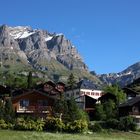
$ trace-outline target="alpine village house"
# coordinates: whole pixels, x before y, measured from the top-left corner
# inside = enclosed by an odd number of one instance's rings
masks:
[[[65,88],[65,84],[61,82],[55,83],[51,81],[49,81],[43,84],[38,85],[36,89],[30,90],[18,90],[13,93],[12,101],[13,107],[17,115],[25,115],[23,114],[30,115],[34,116],[33,115],[42,117],[51,116],[53,111],[52,111],[55,100],[60,99],[62,93],[63,95]]]

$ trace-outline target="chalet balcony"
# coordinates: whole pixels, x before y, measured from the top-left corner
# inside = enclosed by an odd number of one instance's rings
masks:
[[[129,112],[129,115],[136,116],[140,116],[140,112]]]
[[[50,113],[52,111],[52,107],[50,106],[30,106],[26,107],[20,107],[15,111],[18,113]]]

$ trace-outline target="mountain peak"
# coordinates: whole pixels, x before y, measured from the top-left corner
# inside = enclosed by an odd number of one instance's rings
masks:
[[[99,81],[95,76],[90,75],[87,65],[83,62],[82,58],[78,52],[78,51],[71,42],[71,41],[66,38],[62,33],[56,34],[58,33],[50,33],[46,30],[36,29],[32,29],[31,27],[27,26],[19,26],[13,27],[5,25],[1,25],[3,26],[0,26],[0,55],[2,59],[1,63],[6,65],[1,66],[6,69],[12,67],[13,64],[21,68],[24,66],[29,67],[35,70],[40,71],[47,74],[49,79],[53,79],[53,77],[61,77],[60,79],[66,80],[66,78],[65,78],[71,71],[76,72],[77,78],[84,78],[88,77],[91,79],[95,79]],[[41,74],[38,74],[39,78]],[[18,70],[15,71],[18,72]],[[22,71],[24,70],[19,70]]]
[[[27,26],[17,26],[15,27],[9,27],[9,31],[11,36],[15,39],[19,39],[26,38],[31,35],[35,33],[35,29],[34,31],[31,27]]]
[[[121,72],[117,73],[113,73],[107,74],[98,75],[98,76],[103,83],[108,84],[116,84],[116,83],[120,85],[122,87],[126,86],[127,85],[132,83],[132,82],[140,77],[140,62],[138,62],[130,66]]]

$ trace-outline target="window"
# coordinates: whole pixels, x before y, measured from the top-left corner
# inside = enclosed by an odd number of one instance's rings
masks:
[[[29,100],[27,99],[23,99],[25,100],[20,100],[20,108],[22,109],[26,109],[29,105]]]
[[[86,92],[86,95],[90,95],[90,92]]]
[[[99,96],[99,93],[96,93],[96,96]]]

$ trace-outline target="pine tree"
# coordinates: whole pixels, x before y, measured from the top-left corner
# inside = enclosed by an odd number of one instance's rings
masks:
[[[67,83],[69,87],[72,91],[72,92],[74,96],[74,90],[73,92],[74,87],[76,84],[75,78],[73,74],[74,73],[71,73],[68,78]]]
[[[87,115],[83,110],[79,108],[74,99],[75,98],[71,98],[68,102],[68,121],[72,122],[72,121],[76,120],[80,120],[80,119],[84,120],[88,120],[88,116]]]
[[[14,112],[12,105],[11,99],[6,99],[4,109],[4,119],[7,121],[12,121],[13,120],[15,115]]]
[[[31,88],[32,86],[32,72],[30,70],[28,77],[28,81],[27,79],[28,86],[26,87]]]
[[[70,86],[72,89],[74,87],[76,83],[75,78],[73,74],[74,73],[71,73],[68,78],[67,82],[68,86]]]
[[[67,119],[68,111],[67,101],[63,98],[59,98],[61,99],[55,101],[54,106],[53,110],[54,108],[54,115],[55,117],[59,117],[59,118],[64,120]],[[56,116],[56,112],[57,114],[60,116]]]

